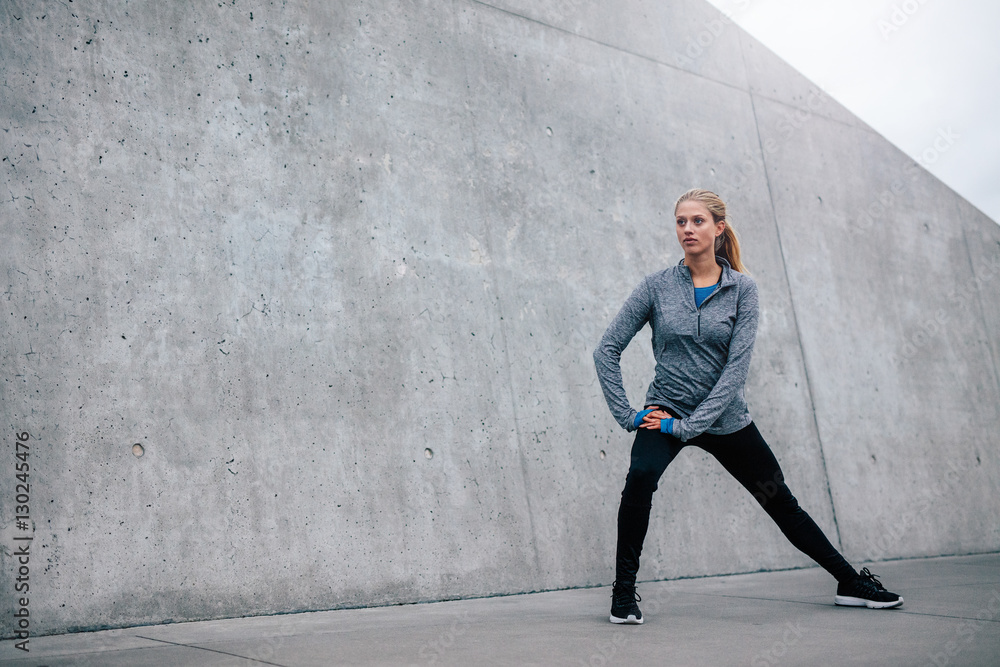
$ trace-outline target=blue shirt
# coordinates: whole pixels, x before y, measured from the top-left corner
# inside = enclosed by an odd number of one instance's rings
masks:
[[[720,282],[706,287],[694,287],[696,307],[700,307],[703,301],[712,293],[713,293],[721,282],[721,275],[720,278]]]

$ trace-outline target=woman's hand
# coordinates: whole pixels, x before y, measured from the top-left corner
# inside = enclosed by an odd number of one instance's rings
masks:
[[[654,408],[654,411],[644,416],[642,423],[639,427],[654,430],[660,430],[661,424],[661,420],[676,418],[660,406],[647,406],[647,409]]]

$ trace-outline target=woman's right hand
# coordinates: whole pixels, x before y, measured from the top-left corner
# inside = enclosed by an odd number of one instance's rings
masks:
[[[676,418],[660,406],[647,406],[646,410],[652,408],[653,411],[644,416],[642,423],[638,428],[644,428],[652,430],[660,430],[661,424],[661,420]]]

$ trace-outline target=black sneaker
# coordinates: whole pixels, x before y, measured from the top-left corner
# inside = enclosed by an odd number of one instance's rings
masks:
[[[865,607],[874,609],[893,608],[903,604],[903,598],[886,590],[875,576],[865,567],[853,581],[839,584],[835,601],[835,605]]]
[[[643,620],[641,612],[636,603],[642,599],[636,591],[634,583],[620,583],[616,581],[613,586],[610,622],[618,624],[642,624]]]

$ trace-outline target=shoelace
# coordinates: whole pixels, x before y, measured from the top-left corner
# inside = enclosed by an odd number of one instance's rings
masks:
[[[877,591],[887,591],[874,574],[870,572],[867,567],[860,570],[859,576],[862,584],[866,586],[866,587],[871,586]]]
[[[641,602],[641,597],[637,592],[634,586],[629,586],[624,584],[619,587],[617,580],[613,585],[613,593],[614,601],[620,605],[631,602]]]

